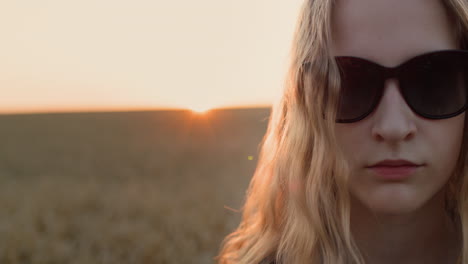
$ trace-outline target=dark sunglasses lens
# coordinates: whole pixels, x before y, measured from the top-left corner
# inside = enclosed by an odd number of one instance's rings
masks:
[[[340,70],[341,82],[341,86],[337,117],[337,121],[342,123],[359,121],[367,116],[373,109],[378,102],[378,98],[380,93],[380,86],[382,86],[380,75],[374,65],[364,60],[361,60],[357,58],[339,57],[336,60]]]
[[[464,61],[467,59],[465,54],[461,54],[446,52],[448,53],[439,53],[421,57],[409,63],[402,72],[400,83],[407,101],[416,113],[428,118],[445,118],[457,113],[465,107],[467,96],[467,73]]]

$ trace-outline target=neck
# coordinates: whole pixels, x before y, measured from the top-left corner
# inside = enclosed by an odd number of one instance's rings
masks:
[[[461,247],[460,227],[452,221],[445,211],[444,206],[444,197],[443,192],[439,192],[431,201],[416,211],[410,213],[395,215],[391,215],[372,212],[355,199],[351,198],[351,229],[357,244],[364,256],[366,263],[384,264],[389,263],[410,263],[414,264],[421,263],[429,264],[444,263],[456,263]]]

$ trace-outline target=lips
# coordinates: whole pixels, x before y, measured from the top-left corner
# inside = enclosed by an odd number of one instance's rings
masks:
[[[369,169],[378,177],[384,180],[391,180],[393,181],[398,180],[398,181],[407,179],[410,176],[415,173],[418,169],[424,165],[409,161],[400,159],[401,160],[384,160],[367,167]]]
[[[389,167],[408,166],[421,166],[421,164],[418,164],[407,160],[399,159],[397,160],[384,160],[374,164],[375,165],[367,166],[370,167],[382,167],[380,166]]]

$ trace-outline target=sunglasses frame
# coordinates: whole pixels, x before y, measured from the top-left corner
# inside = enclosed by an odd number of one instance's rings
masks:
[[[355,118],[347,119],[336,119],[336,123],[351,123],[359,121],[365,118],[373,112],[380,103],[385,87],[385,81],[391,78],[395,78],[399,83],[398,88],[406,103],[411,109],[413,112],[422,117],[430,119],[444,119],[456,116],[464,112],[468,107],[468,91],[467,89],[465,103],[462,108],[453,113],[442,115],[432,115],[423,113],[414,109],[412,105],[408,103],[408,99],[406,93],[402,87],[400,80],[402,76],[416,60],[419,60],[423,57],[432,56],[448,56],[459,55],[467,57],[467,60],[462,63],[467,65],[465,66],[468,73],[468,50],[451,49],[453,50],[441,50],[424,53],[411,58],[400,64],[394,67],[387,67],[380,65],[380,64],[370,60],[353,56],[336,56],[334,58],[340,70],[340,77],[342,78],[340,65],[338,60],[348,60],[346,59],[363,61],[368,64],[373,65],[367,68],[372,68],[379,72],[379,81],[382,85],[376,88],[377,89],[376,98],[368,111]],[[310,66],[310,62],[305,62],[303,66]]]

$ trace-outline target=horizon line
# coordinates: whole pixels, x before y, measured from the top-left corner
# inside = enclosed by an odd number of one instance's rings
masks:
[[[164,106],[162,107],[106,107],[98,108],[94,107],[84,108],[72,108],[68,109],[62,108],[40,109],[24,109],[0,110],[0,116],[15,115],[23,115],[46,114],[88,113],[107,113],[130,112],[140,112],[163,111],[196,111],[188,107],[178,107]],[[244,109],[271,108],[273,104],[257,104],[255,105],[231,105],[215,107],[207,109],[207,111],[225,110]]]

